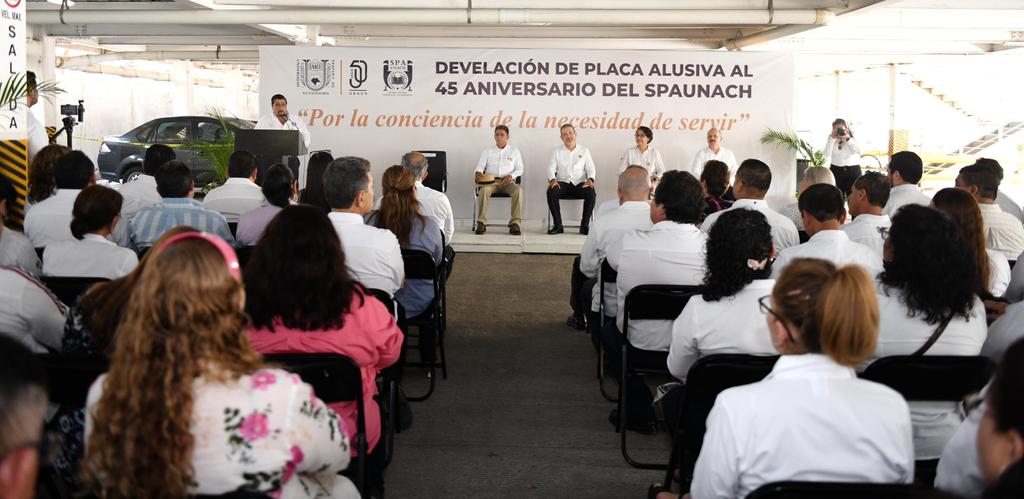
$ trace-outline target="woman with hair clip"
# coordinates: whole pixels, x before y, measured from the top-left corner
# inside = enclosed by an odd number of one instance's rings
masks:
[[[118,246],[108,238],[120,221],[120,214],[123,198],[117,191],[98,185],[92,185],[82,190],[76,198],[73,206],[70,227],[74,240],[64,241],[49,244],[43,254],[42,271],[44,275],[64,277],[91,277],[113,279],[122,277],[130,272],[138,263],[138,257],[134,251]]]
[[[648,170],[652,184],[657,183],[666,171],[665,165],[659,151],[650,145],[653,140],[653,131],[648,127],[642,126],[636,129],[634,136],[636,145],[628,149],[623,153],[622,160],[618,173],[619,175],[627,168],[632,165],[638,165]]]
[[[860,166],[861,153],[859,145],[855,140],[849,126],[843,119],[835,119],[832,124],[832,129],[823,152],[826,159],[830,164],[830,168],[835,178],[835,184],[848,197],[852,189],[853,184],[862,174]]]
[[[983,218],[977,202],[970,194],[963,190],[954,188],[946,188],[937,192],[932,199],[932,207],[946,214],[961,230],[975,260],[979,276],[979,287],[975,293],[985,298],[1003,296],[1010,282],[1011,270],[1008,260],[1002,253],[987,248]]]
[[[297,185],[291,169],[281,163],[277,163],[268,168],[265,174],[261,188],[265,201],[262,206],[242,214],[240,217],[236,232],[236,240],[240,246],[255,246],[264,232],[271,219],[285,207],[295,203],[294,199],[297,194]]]
[[[263,353],[339,353],[352,359],[362,368],[365,417],[369,455],[366,463],[372,485],[383,487],[384,449],[378,443],[381,433],[381,414],[376,399],[377,392],[376,379],[379,372],[397,361],[401,353],[403,337],[388,309],[352,279],[347,269],[340,241],[327,216],[315,206],[299,205],[286,207],[271,221],[245,268],[246,307],[252,322],[249,334],[253,348]],[[357,406],[355,402],[341,402],[330,405],[352,429],[356,428]]]
[[[85,478],[90,490],[110,499],[145,497],[174,499],[197,494],[222,494],[238,490],[268,494],[283,498],[354,498],[360,495],[348,480],[336,474],[349,463],[349,446],[337,415],[314,396],[312,389],[292,373],[264,367],[260,354],[251,348],[243,329],[248,321],[243,307],[245,299],[237,257],[225,241],[209,234],[190,232],[173,236],[154,248],[128,304],[115,338],[110,370],[93,384],[87,399]]]
[[[914,458],[908,405],[898,393],[885,386],[858,378],[853,368],[874,351],[878,321],[878,313],[872,280],[860,266],[850,265],[837,268],[830,262],[814,259],[796,259],[782,272],[770,295],[761,298],[761,308],[766,315],[770,340],[781,357],[764,381],[725,390],[718,397],[710,413],[689,496],[695,499],[744,497],[764,484],[783,481],[911,483],[914,475]],[[650,489],[649,497],[676,497],[657,484]]]
[[[979,355],[988,331],[984,306],[977,292],[985,287],[970,247],[964,239],[963,232],[949,217],[934,209],[918,205],[909,205],[900,209],[893,218],[883,250],[884,270],[878,277],[879,284],[877,297],[880,316],[878,343],[872,359],[895,355]],[[943,448],[963,419],[963,414],[955,402],[911,402],[910,406],[914,430],[915,455],[918,460],[934,460],[939,458]]]

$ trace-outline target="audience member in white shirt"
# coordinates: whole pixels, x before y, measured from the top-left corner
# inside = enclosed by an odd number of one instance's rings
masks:
[[[735,174],[737,167],[737,161],[732,151],[721,146],[723,141],[721,132],[716,128],[711,128],[707,134],[707,146],[696,153],[691,165],[691,173],[699,178],[706,163],[711,160],[717,160],[727,164],[730,177]]]
[[[1009,196],[1001,190],[998,190],[995,202],[1001,209],[1004,212],[1012,215],[1016,218],[1024,223],[1024,210]],[[1005,172],[997,160],[989,158],[978,158],[975,164],[984,165],[992,169],[997,172],[1000,184],[1003,182]]]
[[[69,277],[91,277],[113,279],[122,277],[132,271],[139,262],[136,253],[130,249],[119,247],[107,238],[111,234],[118,223],[123,199],[119,193],[103,186],[93,185],[81,191],[74,203],[70,227],[74,240],[55,242],[46,247],[43,257],[43,274],[48,276]]]
[[[589,232],[590,221],[596,199],[595,183],[596,169],[589,150],[576,142],[576,131],[573,125],[566,123],[560,129],[561,145],[552,150],[547,173],[548,185],[546,195],[549,210],[552,216],[552,227],[547,231],[550,235],[564,232],[560,207],[560,199],[582,199],[584,202],[580,228],[580,233],[585,235]]]
[[[1024,227],[1016,217],[1003,212],[995,202],[999,185],[1001,171],[997,171],[987,163],[976,163],[961,169],[956,181],[956,187],[970,193],[979,204],[985,227],[987,247],[1001,253],[1008,259],[1016,258],[1024,249]]]
[[[95,183],[93,162],[81,151],[74,151],[60,158],[54,168],[54,178],[58,190],[55,195],[37,204],[26,214],[24,226],[26,235],[35,248],[42,248],[54,242],[72,240],[70,228],[71,214],[75,199],[80,191],[86,187]]]
[[[422,183],[427,179],[429,162],[422,153],[413,151],[402,155],[401,164],[412,172],[417,179],[415,190],[417,200],[424,215],[434,220],[442,230],[446,246],[450,248],[454,235],[454,216],[450,201],[446,194],[426,186]],[[378,199],[374,209],[379,207],[380,199]]]
[[[847,201],[852,221],[842,226],[842,229],[852,241],[862,244],[871,248],[881,257],[884,245],[881,231],[891,226],[891,218],[882,212],[889,198],[891,188],[889,180],[885,175],[875,172],[867,172],[855,181]]]
[[[224,184],[208,192],[203,201],[203,208],[221,213],[229,223],[237,223],[242,214],[258,208],[264,204],[265,198],[259,185],[255,183],[257,172],[256,158],[252,153],[245,151],[235,151],[229,159],[228,168],[229,177]]]
[[[921,181],[923,174],[923,161],[917,154],[910,151],[902,151],[894,154],[890,159],[888,166],[888,175],[891,186],[890,197],[884,208],[884,214],[892,218],[900,208],[909,204],[915,204],[928,207],[930,200],[920,189],[917,184]]]
[[[297,183],[290,168],[280,162],[269,167],[265,172],[261,191],[266,200],[259,208],[245,212],[240,217],[235,236],[239,246],[254,246],[259,242],[272,219],[284,208],[295,203],[297,195]]]
[[[651,227],[650,207],[650,185],[649,174],[645,168],[635,165],[628,168],[618,177],[617,196],[618,207],[610,211],[599,221],[595,220],[583,246],[579,259],[579,268],[581,275],[597,281],[589,295],[583,290],[576,290],[576,295],[581,302],[578,307],[591,311],[587,316],[595,342],[599,336],[601,321],[600,298],[601,298],[600,271],[602,262],[609,259],[608,252],[612,247],[622,248],[618,244],[624,235],[638,229],[646,229]],[[613,284],[604,287],[605,306],[604,315],[612,320],[616,315],[616,288]]]
[[[618,353],[627,338],[631,345],[642,350],[664,352],[668,350],[672,336],[672,322],[667,320],[630,320],[629,331],[622,331],[625,298],[634,287],[647,284],[700,285],[704,277],[704,255],[707,236],[696,227],[704,211],[704,191],[699,181],[688,172],[670,171],[665,173],[658,184],[650,208],[651,227],[627,233],[607,250],[608,264],[618,272],[616,287],[616,321],[607,323],[601,330],[602,340],[611,372],[619,373],[621,360]],[[652,396],[639,376],[633,376],[627,389],[630,394],[628,411],[631,427],[647,428],[653,419]],[[617,413],[609,418],[617,422]]]
[[[758,303],[759,299],[770,294],[775,281],[769,278],[774,251],[771,240],[771,228],[763,214],[753,210],[735,210],[723,215],[709,234],[705,260],[704,290],[701,295],[692,297],[674,323],[667,365],[674,376],[685,382],[689,369],[701,358],[712,354],[733,353],[772,355],[776,353],[769,336],[766,319]]]
[[[45,353],[49,350],[60,351],[67,310],[63,304],[41,283],[30,275],[19,269],[12,267],[0,267],[0,334],[5,334],[22,342],[35,353]]]
[[[621,159],[621,164],[618,173],[622,173],[626,168],[632,165],[638,165],[643,167],[648,170],[652,184],[656,184],[665,172],[666,168],[662,157],[657,149],[650,146],[653,141],[653,132],[649,127],[641,126],[635,131],[634,136],[636,146],[630,148],[625,151]]]
[[[31,71],[27,71],[25,80],[26,90],[26,105],[27,153],[28,161],[31,163],[34,158],[49,142],[48,136],[44,126],[39,122],[31,108],[37,104],[39,100],[38,89],[35,73]]]
[[[163,200],[157,189],[155,174],[159,167],[168,162],[176,159],[176,155],[173,149],[163,144],[155,144],[147,148],[142,166],[142,170],[134,179],[122,184],[118,191],[124,198],[121,214],[122,226],[128,226],[131,220],[138,211],[143,208],[160,204]]]
[[[959,228],[946,216],[931,208],[909,204],[895,214],[885,247],[885,271],[879,275],[878,301],[880,320],[878,344],[872,359],[895,355],[979,355],[987,334],[986,313],[983,303],[976,293],[983,285],[972,253]],[[957,404],[952,402],[910,402],[914,430],[915,455],[918,460],[938,459],[946,443],[956,430],[964,417]],[[937,334],[937,340],[922,352],[930,338]]]
[[[19,268],[33,275],[40,275],[40,263],[38,255],[29,240],[21,233],[12,229],[5,227],[3,223],[6,219],[8,208],[14,206],[17,200],[17,192],[8,178],[0,174],[0,266],[10,266]]]
[[[981,355],[989,358],[996,364],[1001,363],[1004,353],[1011,345],[1024,337],[1024,303],[1015,303],[1006,307],[1002,314],[989,326],[987,335],[981,350]]]
[[[836,185],[835,179],[832,171],[824,167],[811,166],[805,170],[803,177],[798,185],[798,192],[801,193],[811,185],[822,184]],[[802,215],[799,208],[798,202],[793,202],[782,208],[779,212],[791,220],[799,231],[804,230]]]
[[[804,220],[804,225],[810,238],[806,243],[782,250],[773,265],[773,276],[779,276],[791,261],[798,258],[815,258],[827,260],[836,265],[856,264],[863,267],[872,277],[882,270],[882,258],[876,251],[862,244],[853,242],[841,228],[846,216],[843,195],[838,187],[826,184],[818,184],[810,187],[800,196],[799,204]]]
[[[326,169],[323,180],[325,196],[333,211],[328,215],[340,238],[345,256],[345,263],[354,278],[366,288],[383,290],[392,296],[404,283],[404,265],[399,244],[395,235],[389,230],[366,225],[363,217],[371,212],[374,200],[373,181],[368,160],[356,157],[343,157],[333,161]]]
[[[986,248],[984,224],[979,206],[973,197],[962,189],[946,188],[937,192],[932,198],[932,207],[946,214],[961,230],[975,260],[979,275],[977,294],[983,297],[1003,297],[1011,279],[1011,270],[1007,258],[1000,253]]]
[[[1019,342],[1007,349],[1004,362],[1000,364],[993,380],[986,391],[985,411],[978,426],[977,441],[978,464],[986,483],[986,488],[983,495],[984,499],[1006,499],[1024,497],[1024,419],[1021,415],[1024,404],[1024,343]]]
[[[764,484],[782,481],[885,483],[912,483],[914,476],[914,456],[908,405],[898,393],[886,386],[857,378],[854,368],[875,349],[878,315],[871,278],[858,266],[836,267],[823,260],[802,259],[789,266],[776,283],[770,301],[763,301],[771,341],[781,356],[770,373],[763,381],[726,390],[719,394],[708,417],[702,448],[696,463],[689,495],[694,499],[741,498]],[[660,499],[677,497],[658,484],[650,491]]]
[[[704,221],[700,227],[703,232],[708,233],[721,214],[735,209],[752,209],[760,212],[765,216],[772,228],[773,244],[777,252],[799,244],[799,236],[796,227],[791,220],[771,209],[763,199],[771,186],[772,176],[770,168],[766,163],[756,159],[747,159],[742,162],[737,170],[733,188],[734,194],[737,200],[731,208],[711,214]]]
[[[521,153],[517,147],[508,143],[510,134],[508,128],[504,125],[498,125],[494,131],[495,146],[487,148],[482,152],[474,171],[474,182],[478,184],[479,197],[478,220],[474,232],[479,235],[485,233],[488,216],[488,208],[491,195],[496,192],[507,194],[511,201],[509,229],[509,233],[513,235],[521,235],[521,202],[522,188],[515,181],[523,175],[524,167]],[[485,175],[493,175],[494,183],[479,185]]]
[[[977,439],[979,425],[987,406],[982,402],[979,406],[971,408],[965,419],[944,448],[938,463],[934,483],[935,488],[959,498],[980,498],[985,488],[985,482],[979,466],[977,448],[978,443]]]
[[[862,175],[860,166],[861,154],[860,148],[845,120],[837,119],[832,122],[832,131],[827,139],[823,153],[835,178],[836,184],[845,195],[849,195],[853,182]]]

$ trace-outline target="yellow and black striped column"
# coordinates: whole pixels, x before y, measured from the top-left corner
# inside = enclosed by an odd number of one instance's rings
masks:
[[[8,222],[20,231],[24,220],[24,205],[27,193],[28,175],[27,138],[17,140],[0,140],[0,174],[11,180],[18,194],[18,199],[15,206],[7,206]]]

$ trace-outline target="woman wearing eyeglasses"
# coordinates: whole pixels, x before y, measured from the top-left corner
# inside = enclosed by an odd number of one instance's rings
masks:
[[[911,483],[914,473],[914,457],[908,406],[899,394],[885,386],[857,378],[854,367],[874,351],[878,321],[874,284],[862,267],[851,265],[837,268],[830,262],[814,259],[795,259],[784,269],[770,295],[761,299],[772,343],[781,356],[770,374],[761,382],[729,389],[719,395],[707,421],[702,449],[695,467],[690,495],[695,499],[743,497],[764,484],[786,480],[832,482]],[[673,497],[666,492],[657,497]]]
[[[618,173],[620,174],[627,168],[632,165],[638,165],[643,167],[648,170],[652,183],[657,183],[667,169],[658,150],[649,145],[653,140],[653,131],[648,127],[642,126],[637,128],[634,135],[636,146],[630,148],[625,151],[622,157],[622,161]]]

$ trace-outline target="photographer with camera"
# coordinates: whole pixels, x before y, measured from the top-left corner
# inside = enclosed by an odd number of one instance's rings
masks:
[[[827,140],[824,152],[825,157],[835,178],[836,184],[847,198],[849,196],[854,182],[861,174],[860,162],[861,154],[860,148],[854,139],[852,132],[844,119],[836,119],[832,124],[832,130]]]

